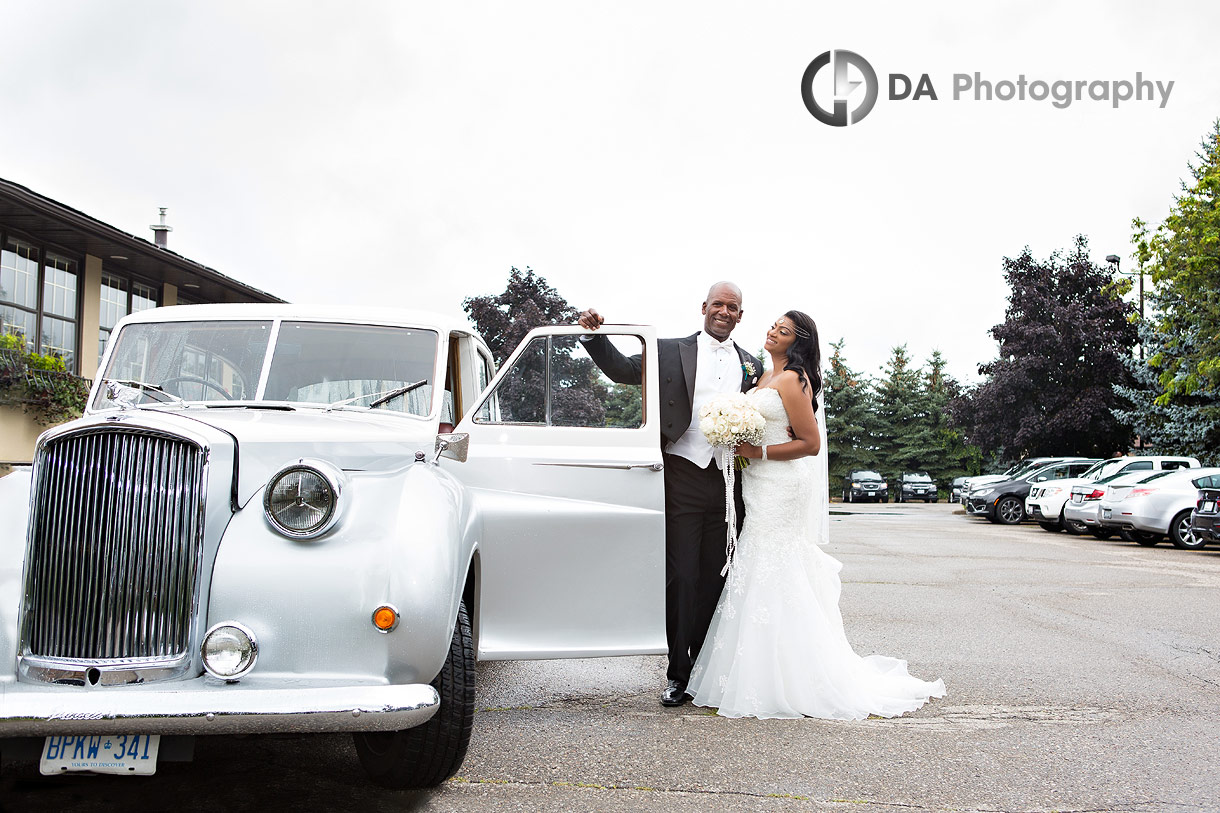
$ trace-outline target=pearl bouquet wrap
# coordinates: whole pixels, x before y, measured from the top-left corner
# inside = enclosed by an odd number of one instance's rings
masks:
[[[699,413],[699,429],[716,452],[725,481],[726,497],[726,563],[721,575],[728,573],[736,547],[735,469],[734,452],[736,446],[742,443],[758,444],[762,440],[766,421],[756,406],[742,393],[730,393],[717,396],[701,407]]]

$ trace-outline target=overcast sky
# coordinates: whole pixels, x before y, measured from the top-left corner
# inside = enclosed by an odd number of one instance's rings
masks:
[[[1004,318],[1003,260],[1029,246],[1040,258],[1085,233],[1096,261],[1116,252],[1131,269],[1131,218],[1161,222],[1202,138],[1220,112],[1220,5],[1214,2],[692,3],[120,2],[8,1],[3,9],[4,46],[0,52],[0,175],[149,240],[159,205],[169,207],[170,248],[252,285],[296,302],[393,304],[456,311],[465,296],[502,291],[510,266],[531,266],[577,307],[595,306],[612,321],[655,323],[663,335],[684,335],[700,328],[699,305],[710,282],[727,277],[743,287],[745,318],[733,337],[752,351],[775,316],[796,307],[815,317],[825,342],[844,338],[850,366],[875,375],[895,345],[904,344],[919,363],[938,347],[964,381],[996,353],[987,329]],[[811,59],[833,49],[849,49],[869,61],[880,78],[880,98],[869,116],[847,128],[820,124],[801,102],[800,79]],[[990,82],[1078,80],[1174,82],[1167,101],[1075,101],[1062,110],[1045,101],[954,100],[954,75],[977,73]],[[886,99],[891,73],[928,76],[938,99]],[[831,107],[830,69],[819,72],[813,94]]]

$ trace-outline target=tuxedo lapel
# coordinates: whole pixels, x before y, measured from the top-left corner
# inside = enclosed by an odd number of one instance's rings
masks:
[[[733,344],[738,354],[742,367],[742,382],[741,389],[744,393],[756,385],[761,374],[761,362],[755,357],[748,353],[735,343]]]
[[[689,399],[693,403],[695,385],[698,350],[697,341],[697,333],[678,341],[681,364]]]

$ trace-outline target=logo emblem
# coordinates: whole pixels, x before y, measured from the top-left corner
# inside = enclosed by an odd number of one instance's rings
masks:
[[[869,62],[856,53],[845,50],[837,50],[823,53],[814,59],[807,67],[802,78],[801,87],[802,98],[809,112],[819,121],[825,124],[838,127],[858,123],[871,111],[877,99],[878,91],[877,75]],[[817,103],[813,93],[813,83],[818,72],[832,62],[833,56],[833,111],[829,112]],[[863,100],[849,113],[848,104],[853,94],[858,98],[857,87],[865,85]],[[848,73],[849,65],[865,77],[863,82],[850,80]]]

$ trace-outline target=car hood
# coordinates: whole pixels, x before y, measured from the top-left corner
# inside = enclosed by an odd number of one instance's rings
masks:
[[[238,504],[244,506],[282,466],[303,458],[320,459],[346,471],[384,470],[398,468],[413,462],[417,451],[428,453],[434,449],[438,423],[380,411],[327,411],[309,408],[291,410],[238,407],[234,408],[142,409],[126,411],[122,416],[128,424],[139,424],[144,415],[164,429],[167,422],[198,431],[201,424],[228,436],[235,444],[236,475],[235,485]]]

